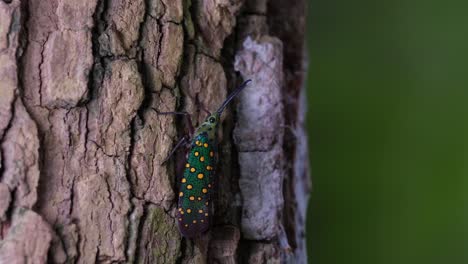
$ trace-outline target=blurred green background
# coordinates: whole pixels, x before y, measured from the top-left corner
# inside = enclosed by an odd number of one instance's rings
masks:
[[[314,0],[309,2],[308,39],[309,55],[308,94],[309,106],[308,117],[313,187],[308,213],[307,231],[309,263],[468,263],[468,24],[468,1],[426,1]]]

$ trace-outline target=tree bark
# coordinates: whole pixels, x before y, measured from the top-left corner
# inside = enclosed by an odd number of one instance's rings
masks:
[[[278,0],[80,0],[0,0],[0,263],[306,263],[305,240],[305,214],[309,188],[307,145],[303,124],[305,111],[304,82],[305,0],[284,1]],[[156,111],[188,111],[196,124],[205,117],[204,108],[212,111],[218,107],[232,88],[248,77],[254,81],[239,95],[237,107],[233,103],[223,116],[220,137],[220,156],[213,228],[197,241],[180,237],[175,219],[177,184],[174,160],[185,158],[180,155],[162,165],[177,140],[184,135],[184,122],[174,116],[158,115]]]

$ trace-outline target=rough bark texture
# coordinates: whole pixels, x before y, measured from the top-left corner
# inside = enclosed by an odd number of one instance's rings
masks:
[[[309,189],[307,146],[303,124],[305,111],[304,94],[304,42],[305,0],[284,1],[278,0],[42,0],[0,0],[0,263],[306,263],[304,233],[306,202]],[[155,111],[188,111],[197,124],[207,115],[202,109],[215,110],[240,81],[249,78],[254,81],[238,98],[238,108],[233,106],[224,114],[221,133],[218,190],[215,196],[215,215],[213,228],[202,239],[205,243],[184,239],[179,234],[175,220],[177,187],[174,160],[162,165],[175,143],[185,132],[182,120]]]

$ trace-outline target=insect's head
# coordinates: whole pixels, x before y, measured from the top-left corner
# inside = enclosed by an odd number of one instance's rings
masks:
[[[199,129],[197,129],[197,134],[203,133],[206,132],[210,138],[215,138],[216,136],[217,128],[219,124],[220,118],[220,114],[217,112],[215,112],[207,117],[204,122],[200,125]]]
[[[220,113],[216,112],[206,118],[202,125],[202,126],[207,127],[212,127],[214,129],[216,128],[219,122],[220,118]]]
[[[216,113],[213,114],[208,117],[207,118],[205,121],[208,125],[213,125],[218,123],[219,122],[220,114],[216,112]]]
[[[233,93],[229,95],[227,99],[223,102],[217,111],[207,117],[200,127],[197,131],[198,135],[200,133],[206,132],[210,137],[215,137],[216,135],[217,128],[219,124],[221,115],[224,110],[226,107],[234,97],[242,91],[250,81],[251,80],[246,80],[242,85],[235,89]]]

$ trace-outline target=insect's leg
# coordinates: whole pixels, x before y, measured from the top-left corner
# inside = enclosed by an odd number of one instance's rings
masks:
[[[170,158],[174,155],[175,151],[185,143],[189,140],[188,139],[187,136],[184,136],[184,138],[183,136],[172,150],[168,156],[164,160],[161,164],[162,165],[164,165],[167,161]]]
[[[175,112],[177,111],[171,112],[161,112],[154,108],[152,108],[157,114],[162,115],[184,115],[186,119],[187,125],[188,123],[189,134],[192,135],[193,135],[194,131],[194,127],[193,126],[192,121],[190,118],[190,114],[186,112]]]

